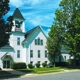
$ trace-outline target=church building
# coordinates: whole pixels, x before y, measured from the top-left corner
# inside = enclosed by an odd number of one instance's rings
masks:
[[[9,41],[9,44],[5,45],[5,46],[0,48],[0,66],[2,69],[5,68],[11,68],[11,64],[14,62],[25,62],[27,66],[29,63],[32,63],[34,66],[38,61],[41,65],[44,61],[45,62],[49,63],[49,60],[47,54],[47,50],[45,46],[46,46],[46,36],[42,28],[40,27],[42,26],[37,26],[30,30],[26,32],[25,27],[28,27],[26,26],[25,25],[25,19],[18,8],[17,7],[13,14],[14,21],[13,19],[13,21],[14,25],[13,25]],[[63,59],[61,60],[66,61],[68,58],[69,60],[69,55],[66,53],[68,53],[67,51],[63,51]],[[59,61],[58,59],[57,61]]]

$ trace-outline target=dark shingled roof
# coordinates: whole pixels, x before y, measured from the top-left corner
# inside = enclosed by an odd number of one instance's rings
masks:
[[[27,32],[26,31],[25,38],[31,35],[38,26],[32,29]]]
[[[16,8],[13,14],[14,19],[15,18],[18,18],[22,20],[25,20],[20,11],[18,8]]]

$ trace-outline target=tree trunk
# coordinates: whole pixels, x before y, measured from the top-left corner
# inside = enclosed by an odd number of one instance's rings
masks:
[[[76,64],[76,53],[74,56],[74,62],[73,63],[75,64],[73,64],[75,68]]]
[[[54,58],[54,62],[53,66],[55,67],[56,66],[55,63],[55,56]]]

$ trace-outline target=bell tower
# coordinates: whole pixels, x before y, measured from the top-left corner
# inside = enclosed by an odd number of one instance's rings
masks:
[[[23,16],[18,8],[16,8],[13,14],[13,20],[14,26],[12,27],[12,31],[17,32],[25,32],[25,23],[24,22],[25,20]]]

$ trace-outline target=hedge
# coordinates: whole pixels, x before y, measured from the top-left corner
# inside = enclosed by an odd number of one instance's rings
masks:
[[[27,68],[27,67],[26,63],[22,62],[14,62],[11,67],[13,69],[23,69]]]
[[[40,63],[38,62],[35,64],[37,68],[40,68]]]
[[[44,61],[42,64],[43,67],[46,67],[47,65],[46,61],[45,63]]]
[[[69,62],[55,62],[55,66],[62,66],[62,67],[70,65],[67,63]],[[54,63],[53,62],[53,64],[54,64]]]
[[[33,68],[33,67],[32,63],[29,63],[28,66],[28,68]]]

